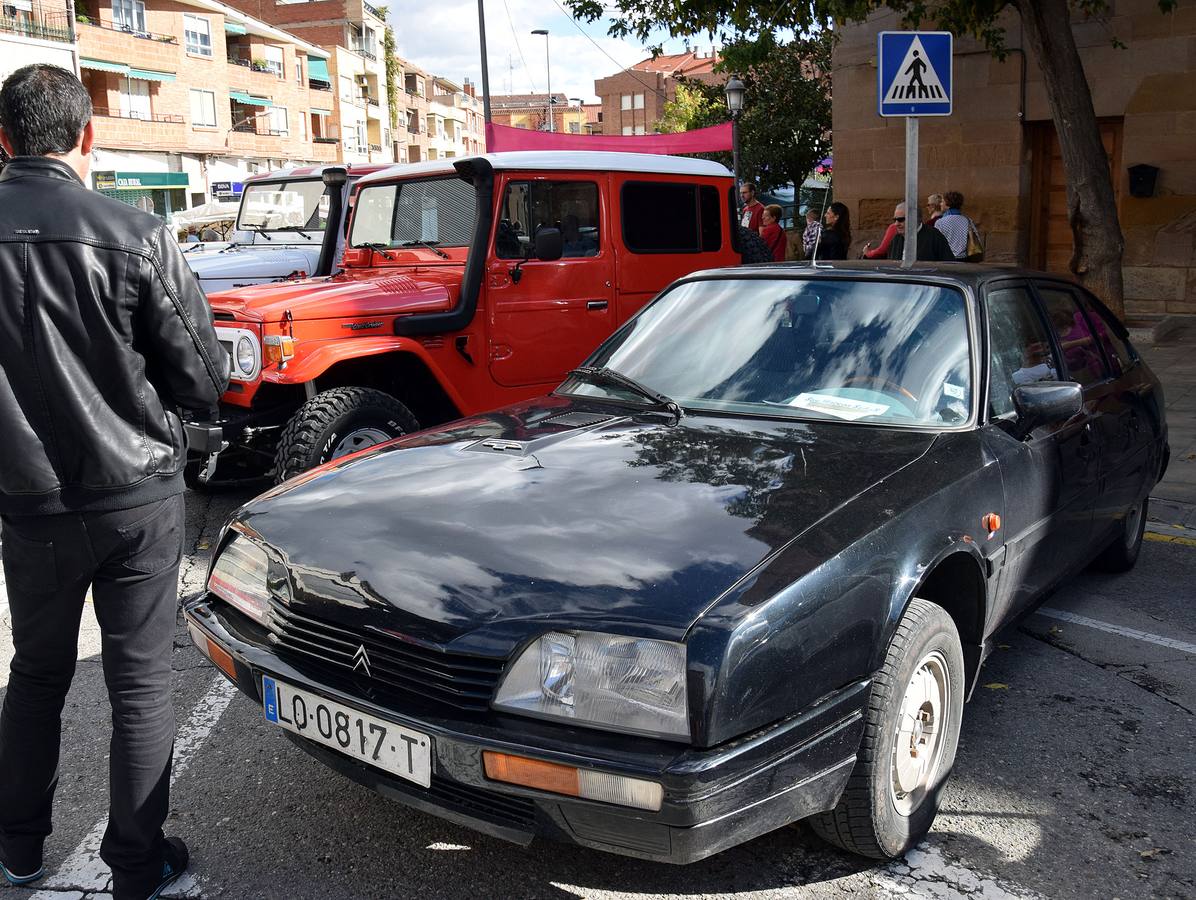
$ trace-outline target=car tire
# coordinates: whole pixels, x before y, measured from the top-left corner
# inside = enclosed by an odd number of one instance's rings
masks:
[[[739,244],[741,252],[741,260],[743,264],[764,263],[772,263],[774,260],[772,252],[761,236],[756,232],[739,225]]]
[[[1141,550],[1147,518],[1149,498],[1144,498],[1134,506],[1122,521],[1114,538],[1093,561],[1093,568],[1110,573],[1124,573],[1132,569],[1136,563]]]
[[[375,389],[356,387],[342,387],[324,391],[303,404],[288,423],[279,441],[275,456],[274,481],[278,483],[326,462],[419,429],[419,424],[408,408],[390,395]]]
[[[865,729],[854,769],[836,807],[808,820],[814,831],[827,842],[862,856],[881,860],[899,857],[924,837],[936,816],[957,749],[964,694],[964,663],[959,635],[953,620],[942,607],[915,597],[903,615],[873,683],[865,713]],[[917,709],[922,719],[902,714]]]

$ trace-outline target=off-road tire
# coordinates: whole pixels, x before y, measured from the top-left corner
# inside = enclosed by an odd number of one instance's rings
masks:
[[[1148,498],[1144,498],[1140,503],[1134,506],[1122,521],[1113,539],[1093,561],[1092,568],[1109,573],[1122,573],[1130,571],[1136,563],[1140,553],[1148,514]]]
[[[917,843],[929,831],[939,807],[942,792],[952,768],[957,747],[964,694],[964,664],[959,635],[953,620],[942,607],[915,597],[900,620],[881,667],[874,680],[865,712],[865,729],[854,770],[836,807],[807,820],[814,832],[831,844],[860,855],[881,860],[897,858]],[[918,666],[928,654],[937,649],[945,661],[950,683],[941,759],[923,800],[906,816],[899,812],[892,798],[892,770],[898,718],[907,687]]]
[[[759,234],[743,226],[737,226],[739,230],[739,245],[741,249],[741,260],[743,264],[762,263],[770,263],[775,261],[771,250]]]
[[[356,387],[341,387],[322,392],[303,404],[288,423],[278,443],[275,456],[274,481],[279,483],[329,460],[339,440],[355,429],[366,427],[375,428],[395,437],[418,430],[419,424],[408,408],[390,395],[375,389]]]

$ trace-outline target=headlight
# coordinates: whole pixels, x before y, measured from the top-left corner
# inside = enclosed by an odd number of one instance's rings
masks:
[[[685,646],[678,643],[589,632],[549,632],[527,647],[508,671],[493,704],[497,708],[545,718],[560,719],[608,730],[685,740],[690,737],[687,701]]]
[[[265,624],[269,605],[269,595],[267,583],[269,561],[265,549],[239,533],[230,542],[217,559],[208,581],[208,590],[258,622]]]
[[[241,336],[238,340],[236,346],[236,362],[238,367],[244,375],[248,376],[253,373],[256,362],[256,351],[253,341],[247,336]]]

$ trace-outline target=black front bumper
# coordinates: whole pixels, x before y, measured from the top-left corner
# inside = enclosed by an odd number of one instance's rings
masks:
[[[261,676],[265,674],[433,737],[432,784],[426,789],[288,732],[282,732],[305,751],[358,783],[412,807],[525,846],[538,836],[571,842],[609,852],[669,863],[691,863],[807,816],[834,807],[851,773],[863,730],[863,711],[870,682],[856,683],[797,716],[772,727],[711,749],[656,745],[655,751],[602,755],[583,745],[548,749],[507,728],[409,716],[321,683],[278,657],[264,643],[248,638],[243,619],[203,594],[184,603],[186,621],[233,656],[237,687],[261,705]],[[664,801],[656,813],[488,781],[482,767],[482,750],[493,750],[654,781],[664,785]]]
[[[182,420],[189,457],[200,457],[221,452],[229,446],[235,446],[244,442],[247,429],[284,424],[295,411],[291,407],[277,406],[261,409],[240,407],[222,403],[208,418],[187,417]]]

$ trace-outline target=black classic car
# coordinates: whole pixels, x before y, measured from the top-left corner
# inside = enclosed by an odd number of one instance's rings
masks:
[[[957,265],[908,269],[855,266],[776,266],[703,272],[673,284],[546,397],[402,438],[295,478],[239,509],[220,537],[205,593],[184,603],[194,641],[297,745],[353,779],[416,808],[525,845],[539,834],[631,856],[681,863],[696,860],[801,818],[832,843],[875,859],[899,856],[929,831],[955,757],[961,714],[995,632],[1069,575],[1090,564],[1124,572],[1138,557],[1149,494],[1168,462],[1161,387],[1113,315],[1075,284],[1033,272]]]

